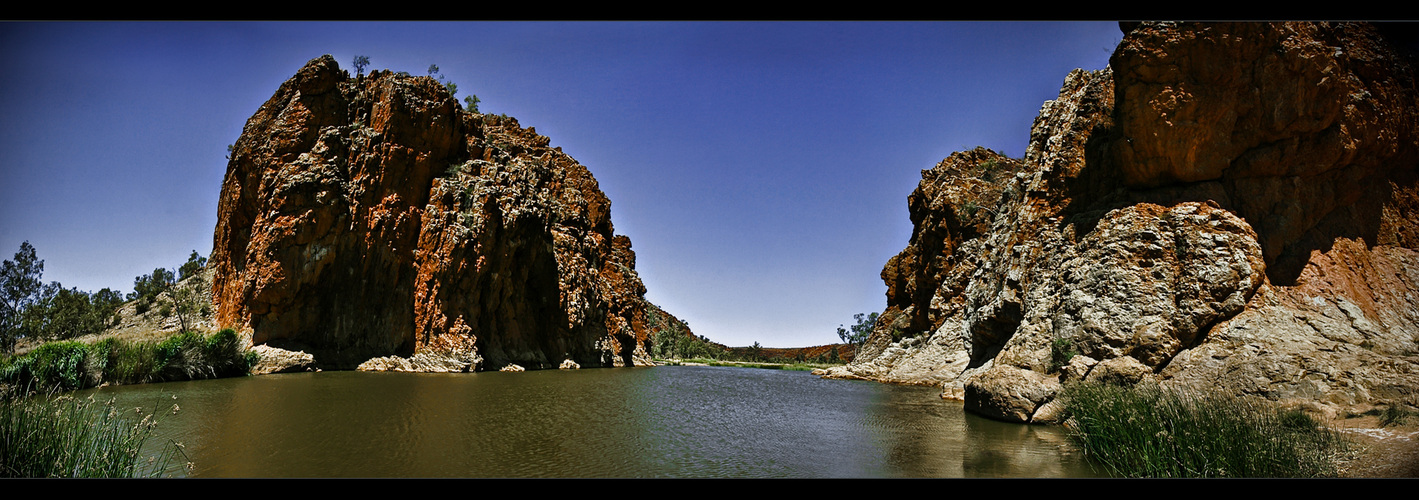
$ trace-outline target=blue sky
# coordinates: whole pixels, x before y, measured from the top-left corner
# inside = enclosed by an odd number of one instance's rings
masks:
[[[925,170],[952,152],[981,145],[1019,158],[1023,153],[1033,118],[1073,68],[1101,69],[1122,35],[1114,22],[670,22],[498,22],[494,23],[216,22],[21,23],[0,23],[0,55],[8,63],[0,84],[0,254],[9,260],[26,240],[45,261],[44,280],[92,291],[107,287],[131,291],[135,276],[181,264],[192,250],[210,255],[227,145],[235,142],[247,118],[308,60],[329,53],[348,70],[355,55],[368,55],[372,68],[423,74],[432,63],[459,86],[459,96],[478,94],[482,111],[515,116],[590,169],[610,199],[615,230],[631,238],[648,298],[687,321],[695,332],[728,345],[803,346],[837,342],[835,328],[856,314],[885,308],[881,266],[905,246],[912,230],[905,201]]]

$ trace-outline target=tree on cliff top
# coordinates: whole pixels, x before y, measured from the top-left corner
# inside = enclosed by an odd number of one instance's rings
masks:
[[[362,77],[364,68],[369,65],[369,57],[362,55],[356,55],[353,61],[353,64],[357,70],[357,78]]]

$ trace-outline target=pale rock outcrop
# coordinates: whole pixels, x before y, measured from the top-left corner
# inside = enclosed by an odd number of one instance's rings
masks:
[[[257,364],[250,369],[250,374],[259,375],[277,373],[311,371],[314,359],[313,355],[300,351],[292,351],[273,347],[266,345],[257,345],[250,348],[259,356]]]
[[[1379,28],[1365,23],[1123,23],[1126,34],[1106,69],[1068,74],[1058,99],[1043,105],[1023,160],[980,149],[953,154],[923,176],[908,202],[914,229],[911,241],[883,270],[889,304],[858,360],[827,376],[944,385],[943,397],[963,397],[972,411],[1009,421],[1053,421],[1053,383],[1103,379],[1125,384],[1151,379],[1168,386],[1312,403],[1333,409],[1397,403],[1419,404],[1419,194],[1419,105],[1412,54],[1392,43]]]

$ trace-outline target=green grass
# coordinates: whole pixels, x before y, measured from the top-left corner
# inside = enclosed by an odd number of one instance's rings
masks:
[[[1072,435],[1088,457],[1115,476],[1140,477],[1332,477],[1339,474],[1337,460],[1350,449],[1347,441],[1300,410],[1282,410],[1264,401],[1225,396],[1198,396],[1149,387],[1129,388],[1093,383],[1068,386],[1063,395]]]
[[[64,391],[96,386],[103,383],[126,384],[215,378],[243,375],[256,363],[255,353],[245,349],[233,330],[226,329],[209,336],[186,332],[158,342],[126,342],[110,338],[91,345],[71,341],[44,344],[29,353],[0,361],[0,382],[47,391]]]
[[[136,422],[122,416],[112,403],[99,403],[91,399],[78,399],[71,396],[0,397],[0,477],[155,477],[169,472],[169,464],[182,453],[176,444],[170,442],[159,455],[144,459],[141,455],[142,446],[150,437],[156,425],[153,414],[146,415]]]

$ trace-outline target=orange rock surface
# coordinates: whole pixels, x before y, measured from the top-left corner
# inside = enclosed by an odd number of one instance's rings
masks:
[[[496,369],[513,363],[530,368],[554,368],[568,358],[583,366],[647,365],[644,287],[635,271],[635,255],[627,238],[613,234],[609,203],[590,172],[530,128],[522,128],[514,118],[466,112],[437,80],[379,71],[354,79],[328,55],[308,62],[249,119],[234,149],[223,184],[211,264],[214,268],[213,299],[219,324],[250,332],[254,343],[287,346],[312,352],[322,367],[350,368],[376,356],[447,355],[462,361],[464,369]]]

